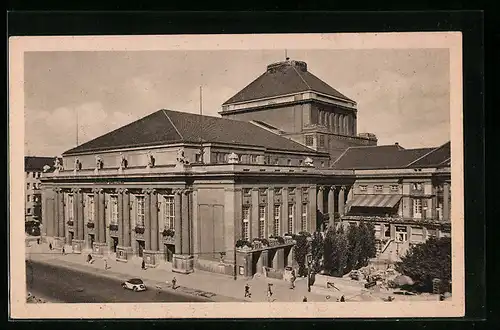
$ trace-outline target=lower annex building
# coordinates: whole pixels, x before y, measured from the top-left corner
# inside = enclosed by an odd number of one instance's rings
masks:
[[[280,95],[252,94],[250,83],[241,97],[224,103],[224,119],[162,109],[123,127],[67,151],[55,161],[55,172],[42,174],[43,237],[58,248],[68,244],[74,253],[91,253],[97,256],[109,255],[125,263],[139,258],[151,267],[164,263],[171,264],[173,271],[187,273],[198,269],[236,276],[251,276],[266,266],[279,272],[293,263],[293,233],[320,231],[338,222],[374,221],[380,243],[380,257],[390,259],[398,255],[411,244],[420,242],[432,235],[448,235],[450,225],[450,144],[435,148],[405,149],[399,146],[377,146],[374,135],[356,134],[356,104],[348,99],[344,100],[309,75],[296,80],[307,83],[299,88],[292,83],[289,91],[279,90],[283,94],[297,93],[302,97],[274,101],[270,104],[245,98],[276,98]],[[266,124],[260,111],[283,111],[283,106],[290,110],[294,128],[278,127],[279,120]],[[279,75],[269,80],[274,83],[280,79],[290,82],[290,67],[297,63],[288,61],[269,68],[265,75]],[[308,73],[300,61],[297,72]],[[314,90],[320,90],[321,98],[314,95]],[[328,107],[315,105],[330,102]]]

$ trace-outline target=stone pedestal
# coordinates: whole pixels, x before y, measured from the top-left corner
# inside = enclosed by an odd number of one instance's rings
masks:
[[[174,272],[186,274],[192,273],[194,270],[194,260],[193,256],[189,255],[182,255],[174,254],[173,258],[172,267],[172,271]]]
[[[162,255],[161,251],[144,250],[143,253],[143,259],[145,262],[145,266],[150,268],[158,266],[162,258],[161,255]],[[118,252],[119,250],[117,248],[117,260],[118,258]],[[129,255],[132,255],[131,249],[130,251]]]
[[[55,237],[53,238],[53,242],[52,244],[54,249],[57,249],[62,250],[62,249],[65,244],[65,237]]]
[[[81,254],[82,253],[82,249],[86,241],[82,240],[73,239],[72,242],[72,247],[73,253]]]
[[[128,260],[132,259],[133,256],[133,252],[132,247],[129,247],[117,246],[116,259],[118,261],[124,262],[128,262]],[[146,264],[148,264],[147,261]]]
[[[95,242],[93,244],[92,250],[92,254],[93,256],[102,257],[107,254],[108,248],[107,243],[103,243]]]

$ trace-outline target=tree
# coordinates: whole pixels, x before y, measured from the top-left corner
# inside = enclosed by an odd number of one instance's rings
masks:
[[[336,238],[336,229],[333,227],[331,227],[327,230],[324,241],[323,258],[324,259],[323,266],[324,270],[329,274],[334,274],[336,267],[335,268],[336,252],[335,244]]]
[[[302,233],[298,235],[294,235],[293,238],[296,242],[296,244],[294,248],[295,250],[295,260],[299,266],[298,273],[299,276],[303,276],[307,275],[307,271],[305,263],[306,263],[306,255],[308,251],[308,244],[307,237],[308,236],[303,233]]]
[[[424,243],[411,247],[407,254],[401,258],[403,261],[396,263],[396,270],[399,272],[412,278],[414,282],[414,288],[420,291],[432,292],[432,280],[438,277],[442,282],[443,286],[448,287],[451,280],[451,239],[448,237],[438,239],[431,237]]]
[[[349,248],[347,236],[344,229],[344,226],[340,225],[337,231],[335,243],[336,250],[336,255],[337,261],[336,259],[337,276],[343,276],[346,272],[348,257],[348,248]]]
[[[348,243],[346,269],[347,272],[357,268],[359,262],[359,258],[362,252],[362,244],[360,236],[360,230],[356,224],[350,224],[348,228],[347,235],[347,241]]]
[[[322,236],[319,232],[315,232],[312,239],[311,243],[312,263],[313,261],[312,267],[312,271],[316,273],[317,273],[321,270],[322,266],[322,262],[324,250],[324,241]]]
[[[362,220],[359,225],[358,232],[358,237],[360,244],[360,252],[358,256],[357,264],[357,268],[363,267],[368,265],[369,259],[376,256],[376,243],[374,225],[370,222],[366,223]]]

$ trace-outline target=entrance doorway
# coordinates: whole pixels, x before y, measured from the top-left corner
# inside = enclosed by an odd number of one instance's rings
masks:
[[[143,257],[143,253],[145,248],[145,242],[143,241],[137,240],[137,246],[138,256],[142,258]]]
[[[168,262],[172,262],[173,260],[173,256],[175,253],[175,245],[169,244],[165,244],[164,247],[164,253],[165,261]]]
[[[74,238],[74,232],[70,231],[69,232],[69,240],[68,244],[72,246],[72,242]]]
[[[92,249],[93,249],[93,247],[95,240],[95,235],[93,234],[89,234],[88,236],[88,240],[89,248]]]
[[[118,238],[116,237],[112,237],[112,252],[115,253],[116,253],[118,244]]]

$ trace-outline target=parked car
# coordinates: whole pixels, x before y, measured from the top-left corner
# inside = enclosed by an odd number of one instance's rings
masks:
[[[137,278],[133,278],[135,279],[129,279],[129,280],[122,283],[122,287],[125,289],[127,289],[132,290],[136,292],[140,291],[144,291],[147,289],[142,280]]]

